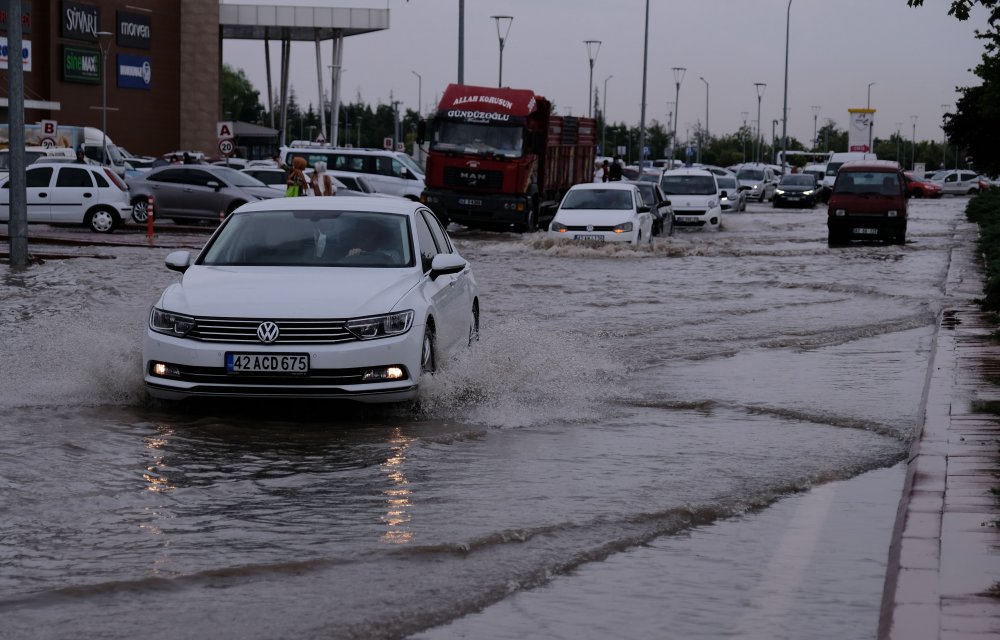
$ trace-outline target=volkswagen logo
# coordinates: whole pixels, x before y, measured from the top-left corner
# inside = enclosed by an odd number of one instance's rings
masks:
[[[265,321],[258,326],[257,331],[257,338],[263,343],[272,343],[278,339],[280,332],[278,326],[273,322],[269,321]]]
[[[588,225],[586,230],[589,232],[592,232],[594,229],[593,225]]]

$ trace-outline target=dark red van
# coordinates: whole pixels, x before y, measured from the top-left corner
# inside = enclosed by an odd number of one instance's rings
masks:
[[[881,160],[863,160],[844,163],[839,169],[828,204],[828,241],[830,245],[842,244],[854,239],[877,239],[894,244],[904,244],[907,224],[907,199],[904,176],[898,162]]]

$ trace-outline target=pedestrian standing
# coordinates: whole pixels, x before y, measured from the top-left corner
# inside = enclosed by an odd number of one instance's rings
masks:
[[[308,195],[308,182],[305,176],[304,170],[308,164],[304,157],[296,157],[293,161],[293,167],[288,176],[286,183],[286,197],[295,197]]]
[[[620,157],[616,155],[613,160],[610,169],[609,181],[622,181],[622,168],[620,160]]]
[[[319,161],[314,164],[314,172],[312,182],[312,188],[314,195],[321,196],[331,196],[336,195],[336,189],[330,175],[326,173],[327,166],[325,162]]]

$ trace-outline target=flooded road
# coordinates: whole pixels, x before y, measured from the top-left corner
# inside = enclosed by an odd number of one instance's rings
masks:
[[[912,200],[907,245],[826,247],[824,209],[775,211],[765,204],[725,217],[722,232],[680,231],[645,250],[559,246],[542,237],[451,230],[461,253],[471,261],[482,292],[482,340],[423,387],[419,405],[388,408],[327,405],[228,403],[177,407],[148,401],[141,385],[141,337],[150,303],[178,275],[162,267],[167,248],[89,247],[78,259],[48,260],[19,275],[0,271],[0,638],[289,638],[589,638],[662,636],[670,628],[680,637],[873,638],[890,533],[902,483],[902,465],[918,420],[938,312],[949,304],[946,282],[956,257],[975,243],[975,228],[964,220],[964,197],[935,201]],[[198,248],[204,236],[172,241]]]

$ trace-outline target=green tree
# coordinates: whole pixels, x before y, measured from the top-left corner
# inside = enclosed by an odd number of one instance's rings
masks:
[[[224,119],[255,123],[262,122],[264,108],[260,102],[260,94],[253,86],[242,69],[235,69],[227,65],[223,65],[222,82],[222,109]]]

